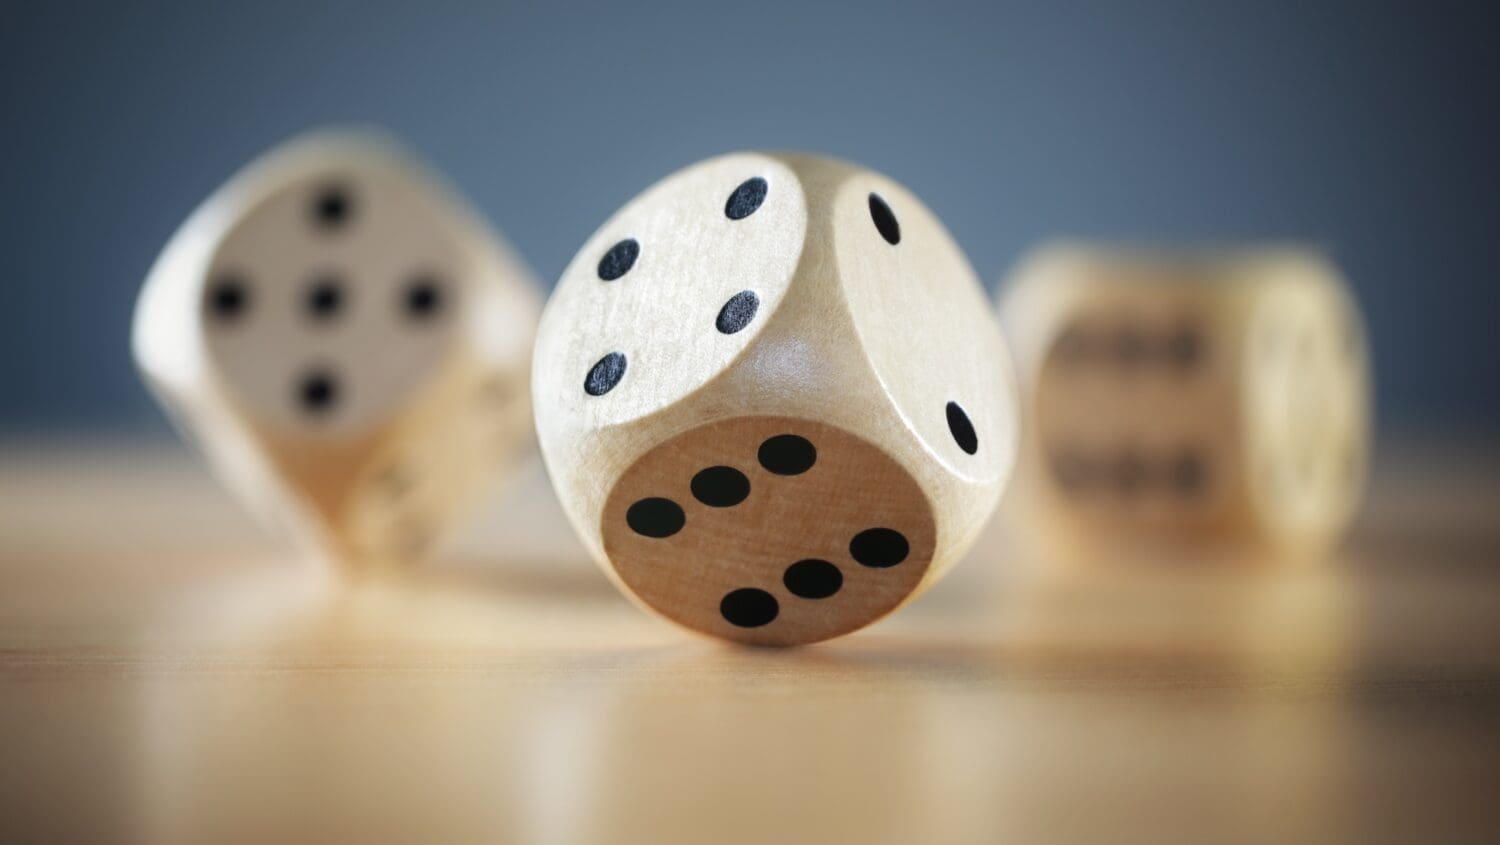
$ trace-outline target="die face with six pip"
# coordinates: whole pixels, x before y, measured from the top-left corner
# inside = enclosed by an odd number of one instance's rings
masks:
[[[1040,251],[1022,264],[1001,302],[1002,322],[1015,345],[1027,416],[1021,470],[1025,497],[1039,512],[1030,523],[1055,536],[1082,540],[1074,546],[1125,555],[1134,539],[1142,551],[1194,547],[1315,554],[1329,547],[1352,519],[1360,499],[1369,451],[1369,379],[1364,331],[1352,298],[1333,266],[1314,254],[1285,248],[1194,255],[1060,246]]]
[[[249,165],[208,199],[178,231],[153,268],[137,303],[132,342],[139,369],[181,432],[203,450],[224,481],[263,517],[288,528],[306,545],[355,570],[420,557],[499,469],[530,443],[529,359],[540,302],[529,273],[495,234],[451,192],[392,143],[368,133],[319,133],[286,143]]]
[[[534,361],[533,390],[542,451],[567,512],[586,543],[623,589],[647,607],[697,632],[749,644],[788,645],[817,641],[857,629],[885,615],[938,577],[967,547],[992,511],[1010,471],[1014,450],[1014,396],[1006,350],[972,268],[941,224],[911,193],[882,176],[839,162],[801,155],[744,153],[710,159],[672,175],[634,199],[592,236],[566,270],[543,314]]]

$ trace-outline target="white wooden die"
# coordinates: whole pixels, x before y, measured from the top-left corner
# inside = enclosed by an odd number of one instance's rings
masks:
[[[936,217],[911,193],[883,176],[841,162],[801,155],[745,153],[710,159],[664,179],[628,204],[591,237],[561,277],[539,328],[533,384],[540,441],[562,501],[583,539],[628,595],[671,620],[711,636],[752,644],[789,645],[821,640],[858,629],[884,616],[937,579],[960,556],[989,516],[1012,468],[1016,404],[1007,356],[996,322],[971,266]]]
[[[494,232],[448,188],[391,142],[373,134],[325,132],[290,141],[247,166],[199,207],[171,240],[152,269],[137,303],[132,342],[139,369],[180,430],[204,452],[223,481],[255,511],[349,573],[420,558],[492,478],[531,443],[528,366],[540,300],[530,273]]]

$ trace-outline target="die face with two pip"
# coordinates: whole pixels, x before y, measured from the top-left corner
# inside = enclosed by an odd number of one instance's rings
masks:
[[[937,578],[967,547],[990,514],[1011,469],[1015,439],[1014,395],[1006,350],[971,266],[941,224],[909,191],[881,176],[840,162],[808,156],[747,153],[714,158],[677,172],[634,199],[594,234],[567,268],[543,314],[534,361],[533,391],[543,455],[569,516],[588,546],[629,596],[671,620],[711,636],[750,644],[787,645],[818,641],[857,629],[885,615]]]
[[[327,132],[292,140],[252,163],[209,198],[179,230],[155,264],[137,302],[132,341],[138,367],[180,431],[203,450],[223,480],[262,516],[292,531],[303,544],[353,571],[420,558],[493,475],[530,443],[529,362],[540,301],[529,272],[492,231],[436,178],[391,142],[371,133]]]
[[[1315,254],[1293,249],[1252,249],[1228,253],[1183,254],[1061,246],[1040,251],[1022,264],[1001,301],[1002,324],[1014,342],[1027,416],[1020,474],[1030,525],[1095,558],[1196,548],[1303,557],[1327,550],[1353,518],[1361,497],[1369,449],[1369,377],[1364,331],[1352,298],[1333,266]]]

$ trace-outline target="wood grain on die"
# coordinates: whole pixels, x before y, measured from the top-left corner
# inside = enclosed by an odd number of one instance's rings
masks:
[[[1015,403],[1007,354],[972,268],[935,216],[892,180],[841,162],[802,155],[741,153],[700,162],[654,185],[604,224],[566,269],[543,315],[534,362],[534,391],[542,450],[571,520],[601,563],[610,564],[602,515],[615,484],[655,449],[681,435],[744,417],[777,417],[820,422],[851,443],[866,442],[906,474],[931,509],[936,532],[930,563],[914,591],[927,586],[953,563],[987,520],[1008,477],[1014,453]],[[684,609],[667,616],[697,619],[697,610]],[[850,466],[853,481],[866,469]]]
[[[1041,519],[1059,528],[1049,536],[1080,540],[1083,547],[1130,537],[1146,555],[1171,544],[1273,546],[1292,556],[1306,556],[1335,541],[1352,518],[1361,494],[1368,451],[1368,365],[1357,311],[1336,270],[1314,254],[1287,248],[1180,254],[1056,246],[1035,254],[1018,269],[1001,304],[1002,319],[1015,343],[1031,427],[1024,450],[1021,497]]]
[[[507,439],[512,454],[529,442],[529,354],[539,302],[527,269],[457,196],[390,143],[367,134],[321,133],[287,143],[248,166],[200,206],[170,242],[150,274],[137,306],[133,342],[140,369],[175,421],[200,445],[227,484],[262,514],[350,571],[412,560],[421,553],[508,456],[475,443]],[[420,476],[422,496],[369,496],[370,478],[395,461],[408,477]],[[476,401],[496,384],[512,385],[509,402]]]
[[[936,528],[930,506],[912,477],[878,447],[816,422],[775,417],[737,417],[691,430],[658,445],[629,468],[610,492],[601,517],[604,549],[621,581],[648,607],[690,628],[727,639],[753,644],[786,645],[822,640],[863,627],[901,604],[922,580],[936,544]],[[652,522],[652,507],[665,510],[667,523]]]

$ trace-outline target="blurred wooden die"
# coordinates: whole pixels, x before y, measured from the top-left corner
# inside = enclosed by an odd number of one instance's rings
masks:
[[[1001,320],[1014,348],[1023,397],[1023,444],[1017,506],[1027,514],[1023,522],[1061,547],[1119,554],[1212,548],[1315,555],[1333,545],[1351,520],[1361,499],[1370,445],[1369,370],[1365,331],[1350,292],[1333,265],[1312,252],[1288,249],[1176,254],[1056,245],[1023,260],[1001,299]]]

